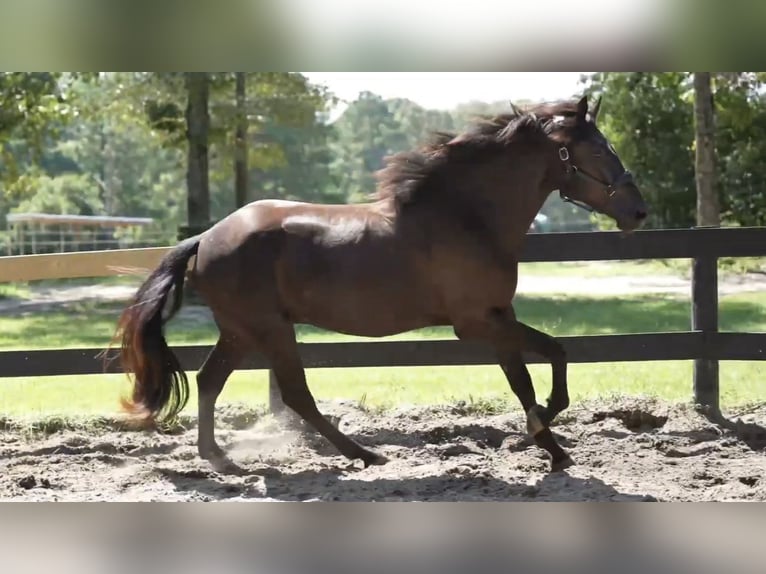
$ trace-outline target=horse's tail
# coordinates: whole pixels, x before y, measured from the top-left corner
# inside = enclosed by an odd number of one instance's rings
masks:
[[[114,341],[121,341],[121,362],[124,370],[133,381],[132,397],[121,401],[123,409],[130,414],[133,421],[143,426],[151,426],[158,422],[172,422],[186,405],[189,396],[188,379],[180,363],[168,345],[164,335],[164,324],[172,318],[181,307],[185,275],[189,260],[197,254],[201,237],[197,236],[183,241],[167,254],[138,290],[131,304],[123,312],[118,323]],[[170,293],[173,291],[172,305],[164,318],[163,314]]]

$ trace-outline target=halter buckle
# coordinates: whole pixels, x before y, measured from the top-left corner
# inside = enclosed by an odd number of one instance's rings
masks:
[[[559,149],[559,156],[562,162],[566,162],[570,160],[570,155],[567,148],[566,147],[562,147],[560,148]]]

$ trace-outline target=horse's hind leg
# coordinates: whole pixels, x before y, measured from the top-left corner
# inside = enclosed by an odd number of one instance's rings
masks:
[[[334,445],[342,455],[352,460],[361,459],[366,466],[386,464],[386,458],[363,447],[334,427],[321,413],[318,409],[306,381],[305,372],[299,355],[293,325],[281,321],[278,325],[271,325],[262,338],[259,347],[269,359],[281,393],[283,403],[300,416],[318,432]]]
[[[224,452],[216,443],[214,433],[215,424],[214,415],[216,401],[228,378],[244,357],[246,351],[244,345],[236,337],[227,335],[222,333],[218,341],[207,358],[197,375],[198,395],[198,451],[201,458],[211,461],[215,466],[222,466],[228,464]]]

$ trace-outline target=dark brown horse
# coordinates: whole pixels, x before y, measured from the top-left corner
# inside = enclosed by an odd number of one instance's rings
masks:
[[[296,341],[294,324],[309,324],[350,335],[385,336],[435,325],[450,325],[459,339],[481,341],[492,346],[511,387],[527,414],[528,431],[551,456],[554,471],[570,465],[572,460],[557,443],[548,426],[569,404],[565,350],[555,339],[518,321],[511,304],[516,289],[519,254],[531,223],[551,191],[612,217],[624,232],[638,228],[648,214],[642,196],[614,150],[596,126],[599,104],[590,112],[586,97],[578,102],[546,104],[479,121],[459,135],[438,134],[434,142],[419,150],[394,155],[379,173],[377,193],[371,202],[357,205],[321,205],[275,200],[257,201],[234,212],[201,235],[179,243],[150,275],[120,319],[118,329],[124,369],[135,377],[132,399],[124,405],[137,420],[147,423],[175,417],[188,401],[188,380],[164,338],[163,325],[179,308],[187,267],[195,254],[197,258],[187,277],[212,311],[221,335],[197,376],[199,404],[198,455],[222,467],[228,461],[214,439],[214,406],[227,378],[249,352],[257,351],[269,360],[285,403],[349,459],[360,459],[367,465],[385,463],[385,458],[367,449],[338,430],[320,413],[308,388]],[[525,350],[542,355],[552,364],[552,391],[546,406],[538,405],[530,376],[521,356]]]

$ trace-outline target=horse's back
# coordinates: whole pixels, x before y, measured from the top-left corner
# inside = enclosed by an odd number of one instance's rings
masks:
[[[424,305],[412,298],[421,283],[417,255],[405,238],[398,235],[393,217],[383,206],[376,204],[346,205],[322,205],[274,200],[266,200],[253,203],[228,216],[205,234],[198,256],[196,283],[209,293],[207,298],[229,308],[240,304],[255,312],[276,306],[295,321],[316,324],[333,330],[355,332],[362,328],[356,323],[365,323],[363,335],[397,330],[395,316],[400,315],[412,316],[420,323],[418,310]],[[415,308],[403,314],[406,307]]]
[[[322,214],[298,213],[284,220],[285,244],[277,265],[277,278],[282,299],[292,318],[297,322],[311,323],[328,329],[354,334],[374,336],[393,333],[422,326],[425,303],[422,296],[423,276],[419,252],[388,216],[369,205],[362,210],[333,210],[324,218]]]

